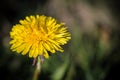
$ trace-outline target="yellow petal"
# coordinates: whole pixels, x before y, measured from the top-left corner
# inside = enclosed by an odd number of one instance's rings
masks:
[[[22,52],[25,48],[26,44],[22,44],[22,45],[16,48],[15,49],[17,53],[18,53]],[[14,49],[13,48],[13,50],[14,50]]]
[[[29,57],[33,57],[35,50],[35,48],[34,43],[31,48],[29,53]]]
[[[42,54],[46,57],[44,58],[49,58],[48,52],[44,49],[44,54]]]
[[[44,48],[48,50],[49,52],[51,50],[50,45],[48,45],[45,41],[43,44]]]
[[[15,43],[11,46],[11,49],[17,48],[18,47],[24,43],[18,42],[17,42]]]
[[[31,44],[27,44],[25,48],[22,53],[23,55],[27,54],[30,49],[30,47],[33,45]]]
[[[42,46],[43,42],[40,42],[38,45],[38,52],[41,56],[43,53],[43,44]]]
[[[36,44],[35,52],[34,53],[33,57],[36,58],[37,57],[39,53],[38,52],[38,44]]]

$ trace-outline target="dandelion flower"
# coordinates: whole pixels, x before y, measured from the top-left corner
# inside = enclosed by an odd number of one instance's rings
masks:
[[[45,58],[49,58],[49,56],[48,52],[53,53],[55,53],[57,51],[63,52],[64,51],[62,47],[61,46],[67,43],[71,38],[71,36],[67,29],[63,23],[58,23],[57,20],[51,17],[48,17],[43,15],[39,16],[41,15],[37,15],[35,16],[27,16],[24,20],[20,20],[19,23],[19,24],[14,25],[11,31],[10,30],[10,35],[11,41],[10,39],[11,50],[21,54],[24,55],[28,54],[30,58],[35,58],[39,56],[44,56]]]

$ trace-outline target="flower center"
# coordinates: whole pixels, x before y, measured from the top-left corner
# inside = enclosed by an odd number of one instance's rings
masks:
[[[38,41],[46,41],[47,39],[47,34],[46,33],[36,29],[33,29],[33,31],[31,35],[31,39],[36,42],[36,41],[40,42]]]

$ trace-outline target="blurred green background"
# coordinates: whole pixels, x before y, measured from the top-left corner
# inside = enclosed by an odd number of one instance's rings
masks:
[[[0,3],[0,76],[1,80],[32,80],[34,74],[35,66],[32,66],[33,59],[27,57],[29,56],[25,55],[27,56],[23,56],[20,54],[16,54],[15,52],[11,52],[9,43],[10,38],[9,37],[9,33],[13,25],[19,22],[20,19],[24,19],[25,16],[33,15],[38,14],[42,15],[42,14],[56,18],[59,22],[64,22],[68,28],[71,34],[72,38],[68,43],[68,44],[62,47],[66,50],[62,53],[57,52],[56,54],[52,54],[49,59],[45,59],[44,63],[42,65],[40,75],[38,76],[38,80],[119,80],[120,78],[119,74],[120,72],[120,17],[120,1],[118,0],[1,0]]]

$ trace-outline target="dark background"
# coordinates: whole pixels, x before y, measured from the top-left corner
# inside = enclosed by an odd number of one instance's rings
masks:
[[[13,25],[17,24],[18,23],[20,19],[24,19],[25,17],[26,16],[39,14],[40,15],[45,14],[43,15],[51,16],[55,18],[59,21],[64,22],[68,28],[71,34],[72,38],[67,45],[63,46],[65,50],[64,54],[59,52],[51,56],[50,59],[46,59],[44,63],[45,64],[42,64],[41,72],[38,78],[40,80],[119,80],[120,78],[119,74],[120,72],[120,1],[118,0],[1,0],[0,3],[0,78],[3,80],[32,80],[34,74],[35,66],[32,66],[32,59],[27,56],[28,55],[24,56],[20,54],[14,53],[16,52],[11,52],[9,42],[10,38],[9,37],[9,33]]]

